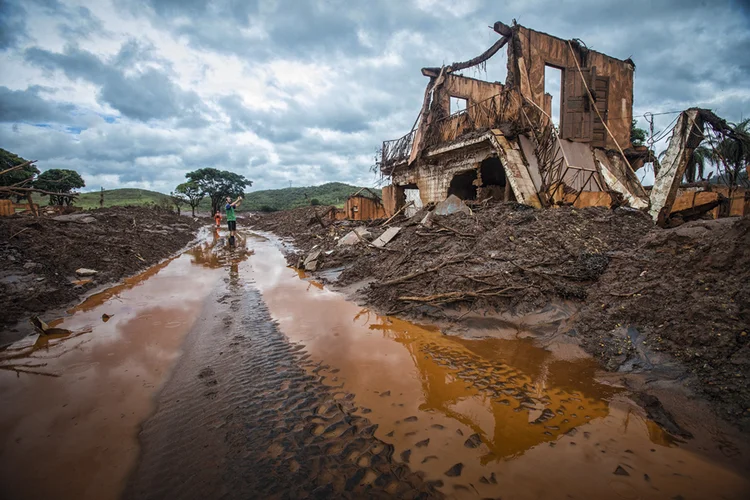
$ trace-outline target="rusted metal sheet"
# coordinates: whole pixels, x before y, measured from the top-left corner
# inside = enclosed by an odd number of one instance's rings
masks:
[[[346,217],[351,220],[371,220],[385,217],[386,215],[385,209],[380,201],[364,196],[352,196],[346,200],[344,209],[346,214]]]

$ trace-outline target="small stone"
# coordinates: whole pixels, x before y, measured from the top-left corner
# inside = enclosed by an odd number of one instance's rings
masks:
[[[630,476],[629,472],[623,468],[624,467],[618,465],[618,466],[614,472],[615,475],[626,476]]]
[[[75,271],[78,276],[92,276],[98,274],[98,271],[92,269],[84,268],[80,268]]]

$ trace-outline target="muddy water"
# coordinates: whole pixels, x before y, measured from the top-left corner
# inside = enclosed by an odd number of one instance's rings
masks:
[[[7,498],[117,498],[128,472],[138,457],[137,433],[139,424],[153,411],[153,395],[166,378],[179,355],[183,339],[201,313],[205,301],[222,272],[193,264],[194,256],[186,254],[156,266],[118,286],[92,296],[70,311],[72,315],[50,323],[56,328],[71,330],[70,334],[43,336],[33,344],[26,342],[0,353],[0,358],[17,357],[0,365],[0,431],[0,492],[11,494]]]
[[[66,338],[50,341],[13,364],[47,364],[27,369],[57,377],[0,371],[1,491],[18,498],[116,498],[124,492],[128,498],[245,498],[253,496],[358,496],[367,495],[532,498],[715,498],[744,498],[750,490],[741,454],[722,461],[696,446],[719,436],[680,442],[665,433],[628,399],[624,390],[595,381],[595,365],[587,359],[566,360],[533,346],[530,339],[471,339],[444,335],[437,329],[377,315],[285,267],[284,259],[273,241],[247,234],[236,249],[227,249],[219,238],[85,302],[55,326],[75,332]]]

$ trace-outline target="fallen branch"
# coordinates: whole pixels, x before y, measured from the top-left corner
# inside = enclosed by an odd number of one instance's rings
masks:
[[[452,228],[441,224],[433,219],[433,223],[444,229],[452,232],[460,236],[464,237],[475,238],[476,236],[477,235],[467,233],[463,233]]]
[[[427,273],[435,272],[445,266],[465,261],[465,259],[471,254],[465,254],[451,260],[446,261],[434,267],[414,272],[404,276],[383,282],[374,284],[373,286],[389,286],[402,283]]]
[[[408,207],[414,204],[414,203],[415,202],[411,201],[405,205],[395,213],[381,225],[381,227],[385,226],[399,214],[403,211]]]
[[[21,169],[36,162],[38,160],[33,160],[29,161],[26,161],[26,162],[7,169],[0,171],[0,176],[4,175],[5,174],[16,170]]]
[[[18,231],[9,237],[9,239],[11,239],[25,231],[29,229],[29,226],[26,227]]]
[[[510,297],[506,292],[513,290],[521,290],[527,287],[508,287],[497,291],[488,291],[492,289],[485,289],[475,292],[463,292],[459,291],[443,293],[426,296],[400,296],[398,300],[424,303],[433,302],[445,303],[449,302],[453,302],[470,298],[495,297],[499,296]]]

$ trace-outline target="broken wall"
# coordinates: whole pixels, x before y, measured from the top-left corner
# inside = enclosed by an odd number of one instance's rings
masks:
[[[600,112],[615,139],[624,150],[630,147],[630,130],[632,118],[634,65],[627,61],[623,61],[592,50],[581,50],[577,44],[571,44],[573,48],[572,52],[568,41],[517,25],[513,43],[509,45],[509,82],[520,88],[521,93],[542,108],[546,108],[548,98],[545,97],[545,64],[562,69],[562,97],[561,108],[563,112],[561,128],[564,132],[566,117],[569,123],[577,112],[569,107],[573,103],[564,97],[574,89],[584,99],[581,106],[590,107],[590,102],[585,90],[581,88],[581,75],[578,71],[574,54],[579,58],[578,62],[583,70],[595,68],[595,74],[602,81],[608,80],[605,102],[600,102],[596,89],[596,80],[587,82],[597,101]],[[595,143],[601,138],[601,144],[594,144],[609,149],[616,149],[616,144],[604,129],[596,126],[596,113],[589,108],[592,122],[592,139]]]
[[[386,212],[384,206],[379,200],[375,200],[364,196],[353,196],[348,198],[345,202],[344,210],[346,214],[346,217],[352,220],[371,220],[385,217]]]

